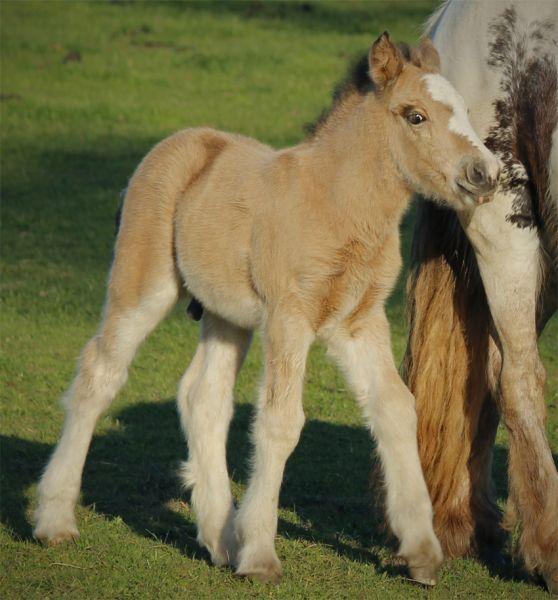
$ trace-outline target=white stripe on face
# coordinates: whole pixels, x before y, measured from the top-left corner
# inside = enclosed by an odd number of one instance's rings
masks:
[[[468,118],[467,109],[464,99],[444,77],[438,74],[428,74],[423,76],[428,91],[433,99],[444,104],[452,109],[453,113],[449,121],[449,129],[455,133],[464,137],[480,150],[486,158],[488,151],[472,127]]]

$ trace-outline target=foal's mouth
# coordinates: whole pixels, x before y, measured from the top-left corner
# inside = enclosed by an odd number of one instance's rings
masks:
[[[465,181],[461,180],[455,180],[456,185],[459,193],[464,199],[476,205],[483,204],[490,201],[492,197],[492,194],[486,192],[475,188],[469,185]]]

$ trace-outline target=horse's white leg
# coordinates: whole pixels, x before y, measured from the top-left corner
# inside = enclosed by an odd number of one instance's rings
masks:
[[[253,470],[248,488],[237,515],[236,528],[240,546],[237,568],[237,574],[251,576],[264,581],[278,581],[282,574],[281,565],[274,548],[274,539],[276,534],[279,493],[286,460],[297,445],[304,422],[304,415],[302,407],[302,390],[307,353],[313,338],[312,332],[301,319],[276,314],[267,320],[265,328],[265,376],[259,397],[256,417],[253,428],[253,440],[255,448],[252,464]]]
[[[233,413],[233,390],[236,376],[241,366],[251,338],[251,332],[240,329],[205,311],[202,322],[201,340],[195,355],[180,384],[178,396],[178,405],[182,426],[188,441],[189,456],[182,473],[185,486],[192,489],[191,498],[193,508],[197,521],[199,543],[208,549],[214,563],[220,566],[233,562],[236,557],[236,542],[234,532],[234,508],[227,469],[226,454],[226,444],[229,426]]]
[[[66,417],[62,435],[41,479],[39,486],[39,504],[35,515],[36,523],[34,534],[36,538],[55,543],[79,536],[73,511],[79,495],[83,467],[96,423],[99,417],[109,406],[115,396],[126,380],[128,367],[139,345],[167,313],[177,300],[178,284],[173,274],[164,279],[152,281],[149,289],[131,306],[113,302],[109,293],[104,319],[98,334],[89,341],[82,352],[76,377],[64,398]]]
[[[389,326],[383,309],[361,316],[357,323],[341,327],[328,341],[328,351],[344,372],[376,440],[386,483],[387,516],[391,529],[401,542],[399,554],[406,559],[412,578],[427,584],[435,584],[437,572],[442,561],[442,549],[433,529],[433,513],[419,458],[417,442],[417,420],[414,398],[401,379],[395,367],[391,349]]]
[[[509,222],[508,218],[512,211],[512,196],[499,192],[492,202],[476,209],[472,215],[461,217],[464,228],[474,247],[501,350],[502,360],[498,390],[502,416],[510,435],[510,498],[518,512],[522,523],[520,546],[528,568],[541,571],[551,589],[558,590],[558,476],[546,435],[545,426],[546,410],[544,394],[545,372],[538,353],[536,323],[536,307],[540,273],[540,253],[538,235],[534,228],[520,227]]]

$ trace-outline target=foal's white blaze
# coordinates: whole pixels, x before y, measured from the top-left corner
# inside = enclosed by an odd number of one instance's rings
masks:
[[[465,101],[449,81],[439,74],[428,74],[423,76],[427,89],[433,99],[444,104],[452,109],[453,114],[449,121],[449,130],[466,138],[475,147],[480,151],[483,158],[487,163],[490,175],[493,176],[498,172],[500,165],[499,161],[494,156],[485,146],[474,130],[469,120]]]

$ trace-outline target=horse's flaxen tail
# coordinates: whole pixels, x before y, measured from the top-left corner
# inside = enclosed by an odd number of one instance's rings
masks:
[[[430,202],[420,201],[413,241],[411,271],[408,284],[410,335],[404,363],[404,376],[417,401],[419,450],[426,480],[434,506],[436,530],[447,556],[461,556],[487,543],[501,541],[500,512],[493,500],[491,474],[492,449],[499,418],[489,391],[487,375],[490,315],[473,251],[454,212],[439,207]]]

